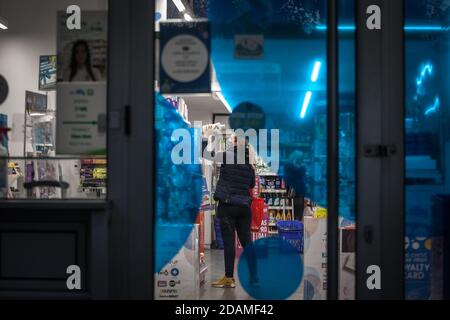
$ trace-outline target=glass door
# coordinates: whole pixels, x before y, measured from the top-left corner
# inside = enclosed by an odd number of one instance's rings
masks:
[[[279,299],[318,300],[327,298],[327,262],[328,180],[329,104],[327,86],[327,1],[317,0],[293,1],[169,1],[156,1],[155,141],[156,156],[155,205],[155,270],[154,293],[156,299]],[[339,114],[339,145],[340,149],[339,184],[341,191],[339,229],[334,234],[341,239],[337,255],[341,258],[339,267],[340,299],[353,299],[355,294],[354,103],[354,1],[340,3],[338,42],[343,46],[339,53],[342,57],[339,81],[343,83],[336,97],[343,106]],[[230,162],[219,155],[239,154],[240,147],[248,157],[248,163]]]
[[[412,300],[449,299],[450,295],[448,278],[449,274],[449,263],[450,235],[449,231],[450,197],[450,124],[449,120],[450,108],[449,84],[450,38],[449,26],[450,18],[450,4],[446,1],[419,1],[405,0],[405,32],[406,36],[405,49],[406,74],[405,85],[405,122],[406,174],[405,263],[405,299]]]
[[[354,1],[299,0],[295,1],[223,1],[215,0],[193,1],[155,1],[155,151],[155,269],[154,294],[156,299],[271,299],[322,300],[327,298],[330,278],[340,299],[355,299],[355,118],[355,42]],[[339,42],[340,69],[335,80],[341,84],[335,98],[341,107],[335,114],[338,136],[334,137],[341,151],[336,156],[336,187],[332,190],[340,200],[333,213],[337,218],[336,229],[329,233],[329,164],[333,161],[329,154],[330,119],[328,59],[330,42],[327,21],[330,11],[339,8],[339,30],[334,40]],[[332,255],[337,258],[333,270],[329,269],[328,241],[334,241],[336,250]],[[232,164],[225,158],[232,153],[238,156]],[[243,163],[238,163],[241,146],[244,151]]]

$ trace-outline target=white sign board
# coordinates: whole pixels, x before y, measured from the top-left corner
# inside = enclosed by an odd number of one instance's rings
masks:
[[[75,155],[101,155],[106,154],[106,83],[96,82],[74,82],[70,83],[57,83],[57,103],[56,154]]]

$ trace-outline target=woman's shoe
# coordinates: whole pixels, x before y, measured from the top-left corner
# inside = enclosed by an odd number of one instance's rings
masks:
[[[235,288],[235,282],[234,278],[223,277],[223,278],[217,281],[212,283],[212,286],[216,288]]]

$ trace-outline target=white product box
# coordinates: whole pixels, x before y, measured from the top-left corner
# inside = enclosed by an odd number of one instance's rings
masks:
[[[326,277],[327,267],[327,218],[315,218],[304,216],[304,275],[303,280],[304,300],[325,300],[327,296],[327,281]]]
[[[156,300],[193,300],[198,299],[200,284],[200,265],[199,242],[199,225],[195,224],[191,233],[185,244],[179,251],[177,255],[163,268],[159,272],[155,274],[155,280],[154,287]],[[175,229],[173,232],[177,232]]]

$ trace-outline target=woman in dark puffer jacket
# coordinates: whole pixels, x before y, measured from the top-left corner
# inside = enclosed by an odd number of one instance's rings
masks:
[[[235,233],[237,233],[241,245],[245,248],[251,243],[251,235],[250,231],[251,223],[251,199],[250,191],[255,185],[255,172],[253,167],[249,160],[249,147],[246,142],[245,148],[238,147],[235,139],[234,146],[225,152],[217,155],[216,157],[222,164],[220,170],[220,174],[214,197],[214,199],[219,202],[217,215],[220,220],[221,229],[224,246],[225,276],[221,279],[213,283],[212,286],[218,288],[235,288],[234,272],[235,252]],[[253,251],[250,247],[244,251],[247,256],[251,276],[250,281],[253,286],[257,285],[256,259]],[[245,154],[241,154],[241,150],[245,150]]]

